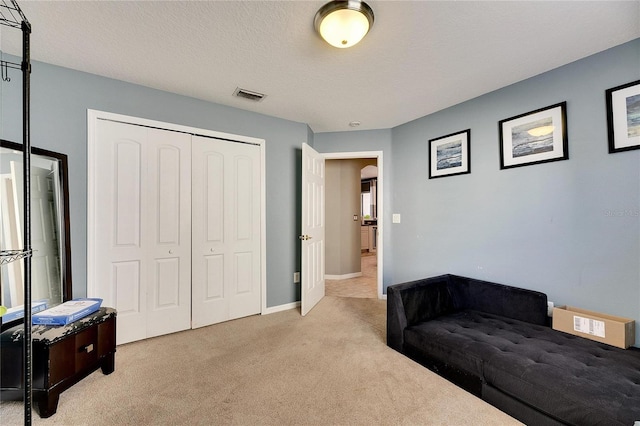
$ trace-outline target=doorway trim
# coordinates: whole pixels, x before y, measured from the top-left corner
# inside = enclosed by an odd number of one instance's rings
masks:
[[[378,184],[377,189],[378,199],[377,203],[378,209],[377,221],[378,233],[378,240],[376,253],[377,259],[377,293],[378,299],[386,299],[386,294],[383,294],[383,268],[384,236],[384,178],[383,155],[383,151],[362,151],[360,152],[343,152],[321,153],[326,160],[362,159],[370,159],[374,158],[377,160],[378,174]]]

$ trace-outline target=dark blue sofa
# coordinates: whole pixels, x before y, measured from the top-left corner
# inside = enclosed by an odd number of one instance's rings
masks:
[[[634,425],[634,421],[640,421],[640,350],[633,348],[625,350],[553,330],[548,324],[547,297],[544,293],[453,275],[444,275],[387,287],[387,345],[397,350],[528,425]]]

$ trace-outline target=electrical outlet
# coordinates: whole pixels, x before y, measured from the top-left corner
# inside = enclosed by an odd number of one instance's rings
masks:
[[[393,214],[392,217],[392,223],[401,223],[401,215],[399,214]]]
[[[294,282],[294,284],[300,283],[300,272],[294,272],[293,278]]]
[[[548,308],[548,312],[547,312],[549,317],[551,317],[553,316],[554,302],[550,301],[547,302]]]

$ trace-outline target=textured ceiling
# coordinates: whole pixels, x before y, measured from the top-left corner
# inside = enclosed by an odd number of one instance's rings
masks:
[[[316,132],[350,130],[349,121],[361,121],[360,129],[390,128],[620,44],[640,36],[640,1],[368,1],[375,14],[375,26],[360,44],[350,49],[336,49],[323,42],[313,31],[313,17],[325,1],[18,1],[32,25],[32,59],[307,124]],[[2,27],[1,50],[20,55],[20,32]],[[231,96],[237,87],[267,94],[267,98],[257,103]]]

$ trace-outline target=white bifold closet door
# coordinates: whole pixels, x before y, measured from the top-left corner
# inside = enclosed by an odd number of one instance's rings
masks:
[[[98,296],[104,299],[104,304],[118,309],[117,336],[119,344],[190,328],[191,308],[191,135],[108,121],[99,120],[97,125],[95,154],[96,158],[95,185],[95,262]]]
[[[192,149],[192,176],[193,180],[192,203],[193,236],[192,267],[192,328],[260,313],[261,293],[261,219],[261,169],[260,148],[256,145],[228,142],[194,135]]]
[[[95,266],[89,274],[95,296],[104,298],[104,305],[117,308],[117,343],[119,344],[261,313],[261,215],[262,163],[260,146],[105,120],[97,120],[95,135],[93,197],[95,197],[93,243],[88,250]]]

